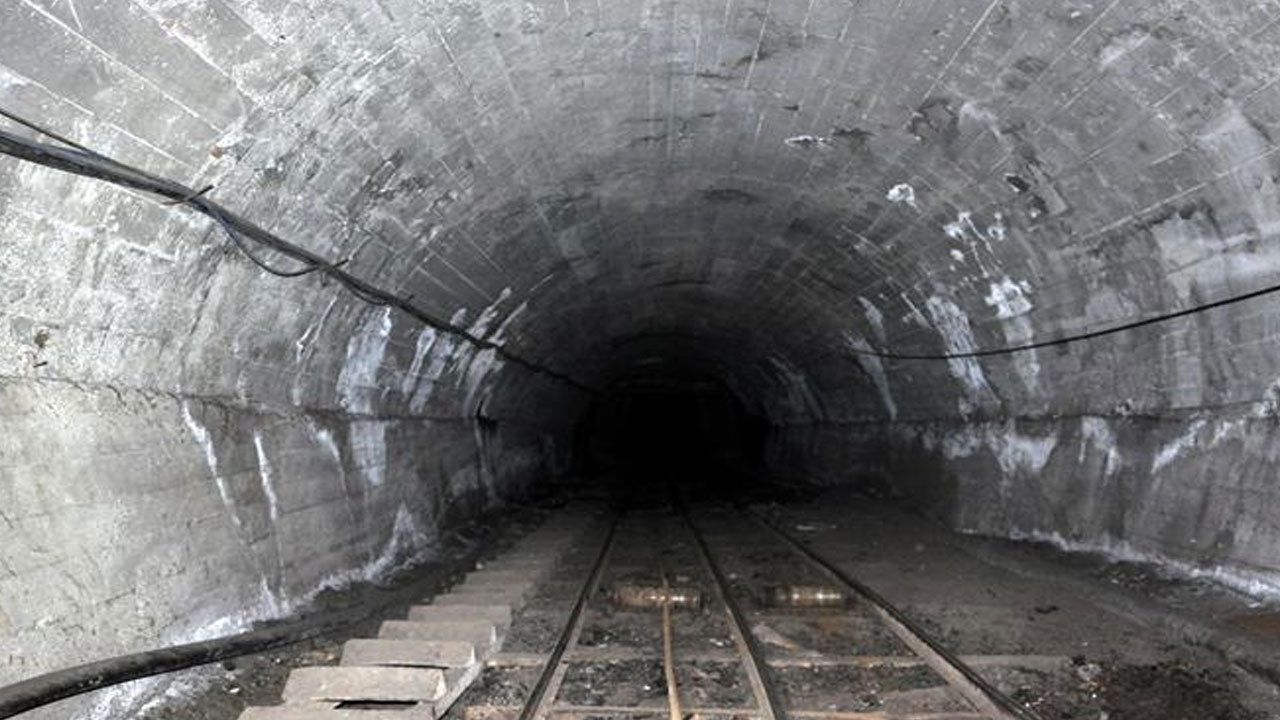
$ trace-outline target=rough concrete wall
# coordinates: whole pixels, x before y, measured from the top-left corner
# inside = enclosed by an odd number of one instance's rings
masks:
[[[516,495],[546,474],[556,427],[529,412],[555,383],[528,377],[503,383],[504,364],[493,356],[312,279],[284,281],[266,276],[237,254],[210,223],[136,195],[13,162],[0,162],[0,446],[0,685],[87,660],[232,632],[299,607],[322,588],[379,576],[432,552],[439,527]],[[430,268],[455,266],[405,239],[428,234],[427,224],[395,216],[405,203],[420,204],[431,183],[393,175],[403,151],[344,111],[372,52],[385,52],[365,34],[350,48],[326,46],[357,13],[340,13],[302,37],[309,17],[261,5],[220,2],[21,2],[0,4],[0,105],[46,123],[107,154],[193,184],[217,184],[216,196],[260,223],[317,251],[346,259],[363,276],[409,293]],[[417,288],[432,311],[499,341],[517,305],[491,269],[458,263],[449,280],[465,297],[437,287]],[[108,717],[143,699],[128,688],[61,705],[44,717]],[[422,126],[403,130],[421,140]]]
[[[498,423],[482,428],[474,420],[357,417],[329,411],[256,409],[142,391],[43,384],[5,383],[0,428],[0,539],[0,632],[5,637],[2,682],[119,653],[218,636],[303,607],[321,589],[379,577],[432,553],[439,528],[518,494],[546,474],[542,430]],[[125,691],[88,699],[86,716],[99,718],[108,706],[121,711],[140,696]],[[48,717],[65,717],[77,704],[56,708]]]
[[[1280,367],[1273,313],[1257,302],[1079,347],[952,364],[880,361],[854,354],[855,348],[959,352],[1091,330],[1275,281],[1279,12],[1273,3],[1076,0],[634,2],[191,0],[16,0],[0,3],[0,102],[102,151],[203,188],[248,216],[520,354],[601,382],[659,354],[718,375],[779,427],[773,456],[796,474],[835,483],[866,472],[895,472],[899,489],[965,527],[1000,533],[1059,533],[1082,542],[1123,543],[1190,561],[1212,536],[1214,564],[1275,567],[1262,550],[1277,539],[1266,523],[1232,527],[1231,486],[1270,509],[1266,409]],[[0,163],[1,375],[13,393],[156,398],[114,424],[89,411],[65,418],[47,409],[13,422],[14,442],[29,443],[59,422],[88,445],[129,423],[171,429],[158,450],[199,462],[205,454],[182,408],[241,466],[246,517],[268,517],[253,432],[273,467],[293,467],[273,447],[298,448],[297,467],[321,467],[335,454],[305,432],[307,417],[327,424],[351,477],[386,454],[385,497],[519,482],[568,445],[553,435],[583,402],[574,393],[357,302],[313,278],[282,282],[247,264],[208,223],[128,194],[8,162]],[[346,568],[393,535],[397,503],[378,505],[376,529],[351,526]],[[9,519],[1,532],[61,549],[81,527],[43,528],[40,512]],[[1104,427],[1116,438],[1116,482],[1099,480],[1097,452],[1076,447]],[[299,474],[280,496],[321,497],[333,481]],[[52,499],[75,486],[55,465],[30,480]],[[223,507],[207,466],[172,475],[202,486],[205,506]],[[245,598],[258,591],[260,566],[227,558]],[[1205,518],[1179,536],[1176,521],[1198,502]],[[412,462],[393,450],[421,434]],[[408,507],[429,528],[426,500]]]
[[[823,484],[856,483],[872,491],[896,494],[963,531],[1051,541],[1064,547],[1102,551],[1120,558],[1156,560],[1192,574],[1208,575],[1253,593],[1280,593],[1280,566],[1274,550],[1280,543],[1280,531],[1271,520],[1280,501],[1280,485],[1275,481],[1278,392],[1274,382],[1248,387],[1250,377],[1271,377],[1277,371],[1274,335],[1258,342],[1256,309],[1240,308],[1132,341],[1128,351],[1087,346],[1049,354],[1041,364],[1044,392],[1030,409],[1015,400],[1025,379],[1016,361],[972,361],[952,368],[956,381],[968,388],[954,417],[934,417],[912,409],[910,391],[897,394],[900,411],[892,423],[868,417],[854,422],[783,419],[770,437],[770,465],[783,476]],[[1163,346],[1198,350],[1160,355],[1149,351]]]

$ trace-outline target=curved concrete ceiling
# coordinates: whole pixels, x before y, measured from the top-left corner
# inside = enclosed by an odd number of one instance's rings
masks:
[[[1052,399],[1080,370],[1080,354],[1028,353],[971,367],[889,365],[881,392],[876,367],[823,369],[855,344],[917,352],[996,347],[1116,323],[1264,282],[1275,272],[1256,257],[1273,221],[1270,169],[1272,6],[1257,3],[811,2],[624,3],[401,2],[304,4],[209,1],[198,14],[161,1],[90,8],[31,0],[6,9],[9,103],[109,152],[198,185],[216,183],[216,198],[310,248],[352,260],[350,270],[413,296],[438,315],[475,321],[487,308],[512,351],[597,384],[611,377],[611,347],[628,337],[672,333],[703,337],[727,356],[723,371],[746,377],[780,363],[824,383],[820,393],[860,385],[841,416],[872,416],[894,395],[896,411],[927,417],[984,406],[995,414],[1068,410]],[[261,345],[302,333],[322,316],[329,292],[312,287],[296,318],[250,329]],[[212,229],[147,210],[147,242],[173,249]],[[1207,388],[1135,398],[1152,407],[1230,401],[1229,389]],[[135,213],[129,201],[96,190],[81,202],[90,219]],[[1112,340],[1085,352],[1097,377],[1125,372],[1109,358],[1133,340]],[[240,299],[301,291],[246,277]],[[1110,388],[1067,402],[1078,410],[1113,398]],[[72,51],[97,55],[74,69],[56,59]],[[911,397],[921,383],[948,389]],[[1147,334],[1186,333],[1185,324]]]

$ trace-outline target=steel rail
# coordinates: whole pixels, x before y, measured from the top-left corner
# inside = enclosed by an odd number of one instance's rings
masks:
[[[984,679],[971,667],[943,646],[903,612],[881,595],[843,570],[755,511],[744,512],[816,567],[851,590],[871,605],[890,629],[927,664],[939,674],[983,715],[998,720],[1042,720],[1036,713],[1020,705]]]
[[[547,659],[531,692],[521,709],[519,720],[540,720],[546,717],[551,709],[567,669],[566,650],[576,646],[582,630],[586,604],[595,593],[614,546],[621,517],[620,513],[612,518],[607,534],[590,572],[575,601],[564,629]]]
[[[713,556],[707,543],[686,507],[679,503],[678,509],[699,549],[702,561],[716,585],[716,592],[726,609],[735,638],[740,649],[744,667],[754,691],[759,709],[755,714],[763,720],[787,720],[779,694],[765,670],[764,655],[739,605],[733,597],[727,578]]]

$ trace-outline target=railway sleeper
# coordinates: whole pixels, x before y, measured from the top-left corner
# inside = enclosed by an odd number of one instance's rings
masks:
[[[588,518],[568,521],[556,519],[522,539],[514,548],[488,563],[480,563],[460,584],[426,604],[410,606],[407,619],[382,621],[376,638],[350,639],[344,644],[339,666],[301,667],[291,672],[282,694],[282,705],[246,708],[239,720],[432,720],[445,712],[478,677],[487,659],[500,651],[515,611],[520,609],[542,579],[589,526]]]

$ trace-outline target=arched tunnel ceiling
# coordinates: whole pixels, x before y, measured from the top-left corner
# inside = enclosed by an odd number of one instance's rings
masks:
[[[823,395],[822,408],[791,408],[830,419],[963,413],[1062,412],[1115,404],[1117,387],[1154,389],[1140,404],[1178,406],[1238,400],[1234,383],[1193,385],[1175,359],[1188,353],[1187,326],[1172,326],[1102,343],[1100,349],[925,366],[854,358],[851,346],[937,352],[1005,345],[1113,323],[1262,284],[1275,275],[1270,246],[1278,215],[1273,180],[1279,4],[1254,2],[717,0],[646,2],[388,0],[326,3],[205,0],[197,13],[157,0],[93,5],[23,0],[1,9],[0,56],[10,103],[103,150],[199,186],[215,182],[219,199],[311,249],[350,259],[351,270],[407,294],[440,317],[479,322],[514,352],[595,384],[626,369],[617,348],[630,338],[701,337],[707,362],[742,387],[767,388],[749,378],[772,377],[784,394]],[[221,242],[203,223],[128,204],[93,209],[97,196],[82,201],[99,220]],[[96,66],[56,62],[64,44],[86,43],[113,51]],[[51,85],[80,87],[79,108],[60,107],[39,92]],[[59,185],[25,169],[6,181],[35,195]],[[38,48],[9,32],[47,25],[49,41]],[[1119,359],[1143,345],[1156,349],[1143,369]],[[301,312],[300,329],[334,309],[317,301]],[[279,328],[262,327],[259,345],[272,344]],[[1126,382],[1155,368],[1159,383]]]

